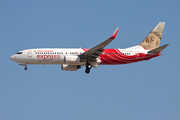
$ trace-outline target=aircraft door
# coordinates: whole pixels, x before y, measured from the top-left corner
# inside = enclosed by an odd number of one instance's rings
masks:
[[[28,50],[28,57],[32,57],[32,50]]]
[[[139,56],[139,51],[137,49],[135,52],[135,56],[138,60]]]

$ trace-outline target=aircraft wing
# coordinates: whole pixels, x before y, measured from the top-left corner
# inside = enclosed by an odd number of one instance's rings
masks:
[[[117,28],[111,37],[98,45],[87,51],[80,55],[81,60],[82,59],[89,60],[94,60],[101,55],[104,50],[104,49],[111,41],[115,39],[116,36],[119,29],[120,28]]]

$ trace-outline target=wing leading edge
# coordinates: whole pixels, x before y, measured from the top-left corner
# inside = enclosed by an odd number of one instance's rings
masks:
[[[106,40],[98,45],[87,51],[80,55],[80,58],[87,61],[91,61],[94,60],[100,56],[104,50],[104,49],[110,42],[114,40],[116,36],[119,29],[120,28],[117,28],[111,37]]]

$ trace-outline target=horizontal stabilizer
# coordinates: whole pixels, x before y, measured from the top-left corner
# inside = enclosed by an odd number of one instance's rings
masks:
[[[169,45],[170,44],[166,44],[162,46],[152,50],[147,53],[151,53],[149,54],[153,53],[154,54],[159,53]]]

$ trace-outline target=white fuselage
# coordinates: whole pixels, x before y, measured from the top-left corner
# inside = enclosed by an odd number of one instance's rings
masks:
[[[60,49],[56,48],[58,49],[52,48],[43,48],[39,49],[29,49],[18,52],[23,54],[16,54],[10,57],[10,59],[20,64],[67,64],[64,62],[66,62],[65,60],[66,56],[77,56],[83,53],[84,51],[81,49]]]

